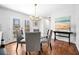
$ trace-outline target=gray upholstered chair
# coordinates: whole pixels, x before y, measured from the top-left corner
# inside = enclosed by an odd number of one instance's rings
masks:
[[[31,53],[30,52],[34,52],[32,51],[38,52],[36,51],[40,52],[40,32],[29,32],[25,33],[26,46],[26,52],[27,50],[26,55],[28,51],[29,53],[30,55]]]

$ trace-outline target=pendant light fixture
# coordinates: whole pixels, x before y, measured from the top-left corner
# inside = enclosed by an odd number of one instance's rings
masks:
[[[37,4],[34,4],[35,9],[34,7],[35,11],[34,12],[35,15],[34,16],[30,16],[30,19],[33,21],[38,21],[39,19],[39,17],[37,15]]]

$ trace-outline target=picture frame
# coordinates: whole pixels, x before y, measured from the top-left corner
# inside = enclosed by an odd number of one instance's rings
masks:
[[[71,29],[71,24],[70,19],[71,21],[71,16],[61,16],[63,17],[56,18],[55,23],[55,30],[59,30],[66,31],[70,31]]]

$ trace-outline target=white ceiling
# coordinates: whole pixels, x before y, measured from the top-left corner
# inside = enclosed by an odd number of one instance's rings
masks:
[[[53,15],[57,13],[58,12],[63,11],[61,12],[67,11],[72,9],[69,8],[73,8],[73,5],[71,4],[38,4],[36,9],[37,13],[37,17],[38,16],[48,17]],[[35,15],[35,8],[33,4],[23,4],[25,5],[21,4],[5,4],[7,5],[2,5],[4,6],[11,9],[21,12],[25,13],[29,15]]]

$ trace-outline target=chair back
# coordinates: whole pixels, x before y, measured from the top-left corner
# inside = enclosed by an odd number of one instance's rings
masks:
[[[49,35],[49,31],[48,29],[46,38],[48,39]]]
[[[29,32],[25,33],[26,46],[26,51],[40,51],[40,32]]]
[[[20,42],[23,38],[21,33],[22,32],[18,30],[17,33],[17,38],[16,36],[17,42]]]
[[[51,40],[52,36],[52,32],[54,31],[50,30],[49,37],[48,39]]]
[[[49,33],[49,29],[47,32],[47,36]]]
[[[34,32],[39,32],[39,29],[34,29]]]

